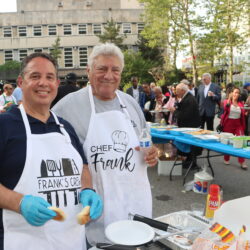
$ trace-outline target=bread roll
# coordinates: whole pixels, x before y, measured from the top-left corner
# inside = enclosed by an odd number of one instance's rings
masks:
[[[57,215],[52,219],[59,221],[64,221],[66,218],[66,216],[63,210],[59,208],[55,207],[48,207],[48,209],[50,209],[56,212]]]
[[[82,211],[77,215],[77,220],[80,225],[83,225],[87,223],[91,220],[90,217],[90,206],[85,206],[87,207],[84,207]]]

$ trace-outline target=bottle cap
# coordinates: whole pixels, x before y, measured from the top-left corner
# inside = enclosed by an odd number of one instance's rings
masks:
[[[215,184],[211,184],[209,187],[209,194],[212,195],[219,195],[220,189],[219,185]]]

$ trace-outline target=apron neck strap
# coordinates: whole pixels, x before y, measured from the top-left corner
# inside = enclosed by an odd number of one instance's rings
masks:
[[[131,119],[126,106],[124,104],[120,96],[119,91],[116,91],[116,94],[118,98],[120,105],[120,106],[122,110],[129,119]]]
[[[71,140],[69,135],[66,130],[65,131],[64,125],[59,122],[58,118],[53,111],[50,110],[50,111],[52,114],[54,118],[57,125],[59,126],[60,130],[65,137],[67,143],[71,143]]]
[[[23,106],[23,104],[20,104],[19,106],[21,113],[21,114],[24,124],[27,136],[27,137],[31,135],[32,134],[31,132],[30,125],[28,120],[27,115]],[[64,128],[64,125],[60,123],[57,117],[54,113],[55,112],[50,111],[52,114],[54,118],[56,123],[59,127],[61,132],[65,137],[66,142],[71,143],[71,140],[68,134]]]
[[[89,91],[88,89],[90,102],[92,114],[96,114],[95,106],[94,101],[92,90],[92,88],[90,84],[89,87]],[[115,92],[120,104],[120,106],[122,110],[129,119],[130,119],[130,116],[127,110],[127,108],[123,103],[119,94],[117,90]]]
[[[92,114],[95,114],[96,113],[95,108],[94,100],[92,90],[92,88],[90,84],[88,87],[89,88],[88,91],[89,95],[90,103]]]
[[[21,112],[21,114],[24,124],[27,136],[27,137],[31,135],[31,131],[27,116],[27,115],[24,109],[23,104],[21,104],[20,103],[19,108]]]

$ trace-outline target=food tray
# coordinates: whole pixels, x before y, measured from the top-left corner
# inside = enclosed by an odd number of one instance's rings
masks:
[[[190,211],[179,211],[156,218],[154,219],[164,222],[182,229],[182,230],[191,229],[201,232],[208,228],[210,225],[210,221],[203,217],[195,215]],[[185,242],[179,240],[179,238],[175,236],[171,236],[167,238],[164,242],[166,241],[168,246],[173,249],[176,250],[181,250],[192,249],[192,244],[199,234],[198,233],[194,234],[190,234],[189,233],[182,235],[188,240],[186,241],[190,244],[183,243]],[[155,232],[159,235],[163,236],[168,234],[170,233],[160,230],[156,229]]]
[[[198,131],[201,129],[197,128],[187,128],[184,127],[180,128],[174,128],[170,130],[169,131],[170,134],[175,135],[180,135],[184,133],[184,132],[193,131]]]
[[[194,135],[194,138],[197,139],[202,140],[204,142],[215,142],[219,141],[219,137],[214,135],[208,135],[204,134],[206,135]]]

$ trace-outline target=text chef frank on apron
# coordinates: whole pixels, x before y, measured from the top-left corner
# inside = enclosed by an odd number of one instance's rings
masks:
[[[143,156],[141,152],[136,151],[135,147],[139,145],[139,140],[132,125],[130,117],[126,108],[123,108],[123,112],[115,110],[100,113],[96,113],[94,101],[91,87],[89,87],[89,95],[91,107],[91,116],[88,131],[84,145],[84,151],[88,161],[92,177],[94,189],[100,194],[104,202],[104,208],[102,216],[96,220],[91,222],[86,225],[86,236],[91,245],[95,245],[96,242],[108,242],[104,233],[106,226],[113,222],[124,219],[128,219],[128,213],[135,213],[150,217],[152,216],[152,200],[150,186],[147,175],[147,167],[143,160]],[[116,93],[122,108],[124,106],[119,96],[118,91]]]

